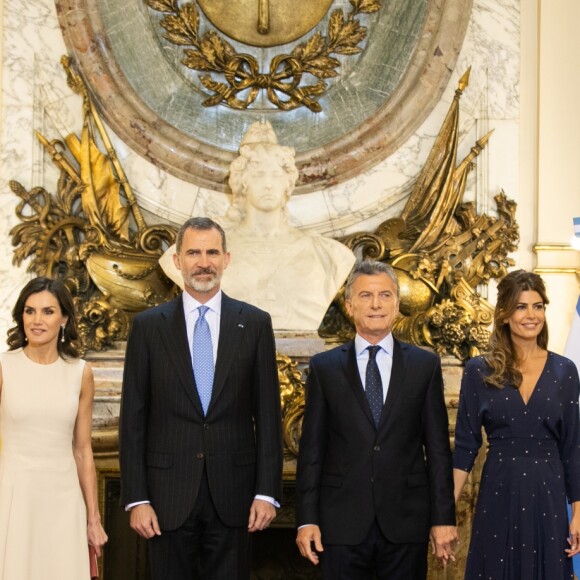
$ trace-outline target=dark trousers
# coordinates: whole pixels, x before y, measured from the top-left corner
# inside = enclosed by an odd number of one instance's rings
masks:
[[[321,563],[324,580],[400,580],[425,580],[427,573],[427,543],[407,544],[395,544],[388,541],[381,532],[379,525],[375,521],[363,543],[356,545],[332,545],[324,544],[324,550],[321,554]]]
[[[236,528],[225,526],[221,521],[214,507],[205,473],[204,473],[195,506],[191,514],[181,527],[173,531],[162,531],[161,536],[156,536],[149,541],[150,566],[153,580],[248,580],[250,575],[251,557],[251,541],[247,526]]]

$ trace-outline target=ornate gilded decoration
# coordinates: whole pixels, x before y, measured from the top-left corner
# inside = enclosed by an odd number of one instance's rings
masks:
[[[238,0],[234,2],[227,0],[196,0],[203,12],[213,25],[228,36],[240,42],[251,46],[266,47],[277,46],[291,42],[305,35],[320,22],[332,4],[334,0],[318,0],[314,2],[310,0]]]
[[[145,0],[148,7],[165,15],[159,24],[166,30],[164,37],[174,45],[195,47],[184,51],[183,64],[190,69],[212,73],[226,81],[222,83],[209,74],[200,75],[200,83],[214,94],[202,102],[207,107],[224,104],[234,109],[246,109],[252,105],[261,91],[265,91],[269,101],[284,112],[304,106],[316,113],[323,109],[317,100],[328,88],[324,79],[337,77],[340,61],[330,55],[353,55],[361,52],[360,43],[366,38],[367,30],[355,17],[376,12],[382,7],[378,0],[349,0],[352,8],[347,17],[340,8],[332,12],[325,35],[318,31],[295,47],[290,54],[277,54],[270,63],[268,72],[262,72],[257,58],[252,55],[240,53],[213,29],[200,35],[200,15],[193,1],[180,6],[178,0]],[[308,2],[297,8],[295,0],[290,3],[293,8],[289,11],[284,2],[269,0],[255,0],[236,3],[227,3],[227,9],[222,6],[224,2],[197,0],[208,18],[230,36],[248,44],[259,46],[274,46],[293,40],[308,31],[324,16],[331,2]],[[279,15],[279,27],[270,31],[270,14]],[[284,14],[293,14],[291,25],[283,20]],[[253,4],[258,10],[256,16],[247,8]],[[309,76],[318,80],[315,84],[309,84]]]
[[[357,254],[389,263],[396,269],[401,289],[400,315],[393,330],[397,336],[414,344],[432,347],[440,354],[450,354],[462,360],[479,354],[487,346],[493,309],[490,304],[477,293],[477,286],[494,278],[501,278],[514,263],[507,254],[516,250],[519,236],[515,215],[516,204],[501,193],[495,196],[498,216],[478,215],[473,202],[463,202],[467,176],[474,160],[486,145],[491,133],[479,139],[465,158],[457,166],[459,100],[469,81],[469,69],[461,78],[449,111],[429,156],[400,217],[388,219],[373,233],[364,232],[351,235],[342,241]],[[325,317],[320,333],[329,340],[342,341],[353,336],[354,330],[344,308],[344,296],[339,294]]]
[[[174,242],[175,229],[164,226],[147,226],[102,122],[89,97],[83,82],[72,68],[68,57],[63,57],[62,62],[71,89],[83,98],[84,121],[81,138],[70,134],[63,141],[47,139],[37,132],[37,137],[61,171],[55,196],[40,186],[29,191],[16,181],[10,181],[11,190],[22,199],[15,211],[22,222],[10,231],[15,248],[13,262],[19,265],[26,257],[32,257],[27,269],[41,275],[63,279],[73,294],[78,317],[82,344],[85,349],[100,350],[127,336],[131,314],[165,301],[175,292],[157,264],[164,245]],[[104,145],[107,153],[102,153],[97,145],[100,140]]]
[[[274,107],[264,94],[244,113],[226,106],[206,108],[201,103],[208,96],[194,71],[182,66],[183,48],[162,39],[163,29],[158,25],[164,14],[147,9],[144,0],[99,0],[97,10],[94,0],[55,0],[56,11],[68,52],[74,59],[107,126],[133,151],[160,169],[180,179],[215,192],[228,192],[227,175],[241,137],[252,123],[267,116],[282,143],[295,149],[300,176],[295,193],[302,194],[332,187],[365,172],[394,153],[418,131],[440,100],[454,70],[471,18],[473,0],[388,0],[380,11],[364,18],[369,40],[359,55],[341,57],[341,75],[319,100],[324,112],[315,116],[306,106],[287,112]],[[170,221],[179,222],[183,215],[183,208],[167,207],[163,213]],[[262,69],[277,49],[261,48],[250,52],[262,55],[259,61]],[[340,6],[348,12],[347,0],[340,0]],[[144,200],[155,202],[143,192]],[[242,52],[248,51],[231,41]],[[323,21],[326,30],[328,12]]]
[[[29,272],[65,279],[76,300],[84,348],[100,350],[126,336],[132,314],[170,299],[177,290],[160,269],[157,260],[175,236],[175,229],[165,226],[147,227],[105,129],[80,77],[73,71],[67,58],[62,58],[71,88],[83,97],[84,122],[80,140],[75,134],[53,142],[38,134],[38,138],[61,171],[55,196],[40,187],[29,191],[16,181],[9,182],[12,189],[22,200],[15,211],[22,222],[11,230],[15,264],[30,256]],[[490,133],[477,141],[466,158],[456,165],[459,100],[469,78],[469,70],[461,79],[455,97],[425,166],[400,217],[388,219],[373,232],[355,233],[342,241],[358,255],[390,262],[397,271],[401,288],[400,315],[394,329],[397,336],[412,343],[431,347],[440,354],[450,354],[463,361],[485,349],[489,335],[488,327],[492,319],[492,306],[477,293],[477,285],[503,276],[513,262],[507,255],[517,248],[518,228],[515,217],[516,204],[501,193],[496,196],[497,216],[478,215],[473,202],[463,202],[468,171],[488,141]],[[326,314],[319,333],[330,342],[342,342],[355,333],[344,307],[343,288]],[[288,414],[287,448],[298,449],[293,414],[301,411],[290,367],[284,404]],[[100,152],[97,142],[103,142],[107,153]]]
[[[305,393],[301,370],[297,366],[297,362],[292,360],[287,356],[277,352],[278,380],[279,378],[282,407],[284,448],[286,456],[297,458],[298,453],[299,443],[301,432],[302,421],[305,405]]]

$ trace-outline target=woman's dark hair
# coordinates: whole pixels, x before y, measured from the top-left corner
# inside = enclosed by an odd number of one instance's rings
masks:
[[[541,277],[535,273],[519,270],[508,274],[499,282],[497,301],[494,314],[494,326],[490,339],[490,352],[484,357],[491,370],[491,374],[484,379],[487,384],[500,388],[508,384],[520,388],[522,381],[522,374],[517,368],[518,361],[512,340],[509,324],[505,321],[513,315],[519,302],[521,293],[525,291],[534,291],[539,294],[544,305],[549,304],[544,283]],[[548,330],[547,323],[545,320],[543,326],[537,338],[537,343],[540,348],[547,349],[548,339]]]
[[[16,325],[8,330],[7,342],[10,351],[26,346],[26,336],[24,331],[23,316],[25,305],[30,296],[45,291],[50,292],[58,301],[62,314],[68,318],[64,330],[64,343],[59,339],[56,344],[60,358],[77,358],[79,354],[79,337],[76,325],[76,320],[73,301],[69,291],[62,281],[45,277],[37,277],[28,282],[20,293],[12,312],[12,317]]]

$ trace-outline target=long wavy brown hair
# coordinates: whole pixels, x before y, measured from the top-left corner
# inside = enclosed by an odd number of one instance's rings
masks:
[[[505,321],[510,318],[515,311],[520,299],[521,293],[525,291],[534,291],[539,294],[544,305],[549,304],[544,283],[541,277],[535,273],[519,270],[510,273],[501,280],[498,286],[498,293],[494,316],[494,325],[490,339],[490,350],[485,359],[491,370],[491,374],[483,379],[487,384],[499,388],[510,385],[518,389],[522,383],[522,374],[517,368],[517,357],[511,335],[509,324]],[[540,348],[547,349],[548,339],[548,331],[547,322],[545,322],[537,338],[537,343]]]
[[[73,300],[68,290],[62,281],[45,277],[38,277],[29,281],[22,290],[19,295],[12,311],[12,316],[16,325],[8,330],[7,343],[10,351],[24,347],[27,341],[24,329],[23,315],[26,302],[31,295],[44,291],[48,291],[56,297],[63,315],[69,317],[63,330],[65,341],[57,340],[57,348],[59,356],[64,359],[69,358],[77,358],[79,354],[79,335],[77,330]]]

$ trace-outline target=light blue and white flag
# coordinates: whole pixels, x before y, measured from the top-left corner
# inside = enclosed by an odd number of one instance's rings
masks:
[[[580,238],[580,217],[576,217],[574,218],[573,219],[574,231],[574,235],[576,238]]]

